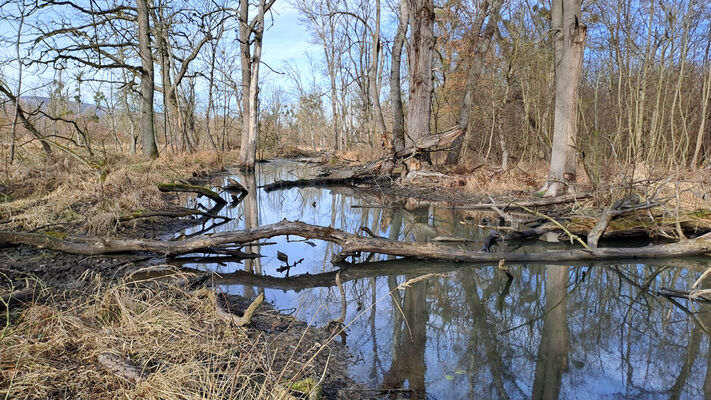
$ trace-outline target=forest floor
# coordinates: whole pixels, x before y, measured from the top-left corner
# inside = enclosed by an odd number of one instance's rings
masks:
[[[325,398],[369,398],[369,393],[349,378],[347,350],[326,329],[311,327],[264,304],[247,328],[238,328],[216,317],[214,301],[222,301],[239,314],[250,302],[236,295],[215,300],[214,293],[194,285],[196,274],[170,269],[157,275],[136,273],[164,261],[151,255],[80,256],[23,246],[0,248],[0,343],[0,396],[11,398],[114,398],[122,396],[149,398],[286,398],[299,395],[293,386],[307,387],[322,381]],[[235,164],[235,154],[203,153],[148,160],[113,155],[95,163],[83,163],[61,154],[46,162],[29,162],[5,171],[0,180],[0,230],[48,233],[60,237],[68,233],[93,236],[164,238],[192,224],[192,220],[161,218],[124,220],[138,211],[173,209],[176,196],[159,192],[156,185],[163,182],[205,184],[210,177],[227,174],[227,166]],[[413,208],[429,201],[448,206],[490,202],[492,198],[510,203],[540,198],[535,193],[546,177],[543,166],[517,166],[507,171],[481,164],[470,168],[442,169],[443,174],[404,182],[390,178],[360,186],[388,198],[412,203]],[[675,176],[652,170],[621,175],[605,187],[593,188],[587,179],[576,190],[593,194],[581,203],[559,205],[551,214],[592,214],[591,218],[631,191],[645,199],[668,199],[667,211],[688,212],[709,208],[707,193],[711,192],[711,171]],[[353,167],[347,154],[342,160],[323,160],[329,169],[343,171]],[[31,289],[23,302],[5,303],[8,293]],[[281,153],[276,156],[305,157],[314,155]]]

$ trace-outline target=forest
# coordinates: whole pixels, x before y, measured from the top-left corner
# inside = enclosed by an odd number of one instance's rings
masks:
[[[236,398],[240,399],[441,398],[711,398],[711,328],[707,314],[711,288],[711,4],[700,0],[237,0],[0,0],[0,394],[10,398]],[[646,340],[660,350],[656,358],[640,344]],[[669,376],[652,373],[667,359]]]

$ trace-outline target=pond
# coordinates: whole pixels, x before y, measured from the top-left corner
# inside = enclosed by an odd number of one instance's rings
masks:
[[[381,255],[361,254],[340,275],[346,298],[347,347],[354,357],[350,370],[353,378],[371,388],[393,388],[394,398],[445,399],[500,398],[525,399],[711,398],[711,359],[708,352],[711,321],[707,306],[680,298],[658,294],[688,289],[709,264],[705,259],[658,260],[648,264],[621,262],[552,265],[536,264],[470,265],[400,260]],[[377,235],[405,241],[453,237],[471,240],[451,244],[479,251],[490,231],[486,224],[497,219],[496,215],[432,205],[422,206],[412,199],[389,203],[386,196],[365,193],[349,187],[309,188],[267,191],[254,188],[270,182],[314,176],[316,169],[290,160],[258,164],[256,174],[232,176],[251,191],[239,205],[220,210],[220,214],[235,219],[222,224],[211,220],[180,233],[180,237],[263,225],[287,219],[328,226],[357,234],[363,225]],[[210,262],[196,262],[188,266],[220,273],[222,291],[252,297],[261,291],[275,307],[319,327],[341,316],[341,296],[330,259],[337,249],[330,243],[293,237],[277,237],[246,248],[263,256],[254,260]],[[532,240],[518,243],[505,243],[492,251],[544,251],[548,248],[564,248],[572,245]],[[285,253],[292,268],[285,270],[277,252]],[[198,202],[209,208],[209,199],[190,199],[191,206]],[[383,392],[373,391],[373,397],[390,398]]]

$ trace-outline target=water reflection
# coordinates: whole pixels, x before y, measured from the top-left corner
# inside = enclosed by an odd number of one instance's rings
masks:
[[[652,264],[615,263],[574,265],[511,264],[504,267],[409,261],[363,253],[351,262],[370,260],[369,264],[342,265],[341,278],[346,292],[348,333],[347,344],[353,355],[352,376],[378,391],[373,396],[432,399],[489,398],[577,399],[582,398],[665,398],[680,399],[711,398],[711,378],[708,334],[711,320],[706,306],[655,294],[663,289],[687,290],[708,264],[706,259],[656,261]],[[294,163],[261,164],[257,175],[234,176],[251,191],[241,204],[219,212],[236,219],[212,229],[234,229],[276,222],[285,218],[336,227],[354,233],[363,225],[376,234],[394,239],[426,241],[436,236],[472,237],[473,242],[454,244],[478,250],[489,232],[479,224],[491,215],[461,212],[447,207],[418,206],[416,202],[391,203],[385,196],[365,195],[351,188],[305,188],[267,193],[253,188],[275,180],[309,176],[314,173]],[[335,267],[329,263],[334,245],[320,242],[308,243],[293,237],[268,239],[243,250],[259,252],[263,257],[253,261],[192,264],[196,267],[221,272],[223,290],[250,296],[263,289],[268,301],[319,326],[340,316],[340,294],[335,285]],[[287,254],[291,260],[305,259],[288,277],[275,271],[283,264],[275,257],[278,250]],[[550,246],[537,241],[503,244],[521,251],[540,251]],[[187,236],[206,228],[199,225],[182,233]],[[428,273],[436,276],[417,280]]]

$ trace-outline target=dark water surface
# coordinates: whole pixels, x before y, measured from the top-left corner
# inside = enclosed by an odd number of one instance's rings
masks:
[[[341,275],[347,299],[347,345],[353,356],[352,377],[371,388],[403,388],[412,390],[398,392],[399,398],[443,399],[535,398],[546,399],[614,399],[711,398],[711,374],[708,348],[711,317],[706,306],[683,299],[655,295],[660,289],[690,290],[692,284],[709,264],[703,259],[664,260],[646,264],[623,262],[573,265],[505,264],[513,279],[496,265],[469,266],[460,264],[389,260],[387,256],[364,254],[354,261],[370,263],[347,268]],[[419,207],[412,201],[391,208],[379,198],[348,188],[307,188],[265,192],[254,187],[277,180],[313,176],[315,170],[295,162],[281,161],[259,164],[256,175],[232,175],[251,191],[238,206],[219,211],[236,220],[213,227],[214,220],[181,233],[191,235],[269,224],[285,218],[338,228],[355,234],[364,225],[380,236],[409,241],[425,241],[444,236],[470,238],[467,248],[479,250],[489,230],[478,225],[497,218],[491,215],[431,206]],[[330,258],[338,249],[330,243],[281,237],[261,241],[274,243],[250,248],[264,257],[242,262],[202,263],[189,266],[216,271],[223,275],[222,290],[251,297],[263,289],[267,300],[280,309],[318,326],[341,316],[341,299]],[[571,246],[564,243],[549,244],[538,240],[505,244],[507,250],[534,251]],[[284,277],[276,251],[284,252],[291,262],[304,260],[289,271],[291,278],[306,273],[318,276],[309,278],[271,279],[259,276]],[[252,271],[259,277],[229,276],[240,270]],[[380,207],[356,208],[352,205],[376,205]],[[209,207],[209,199],[196,200]],[[412,280],[405,289],[397,287]]]

